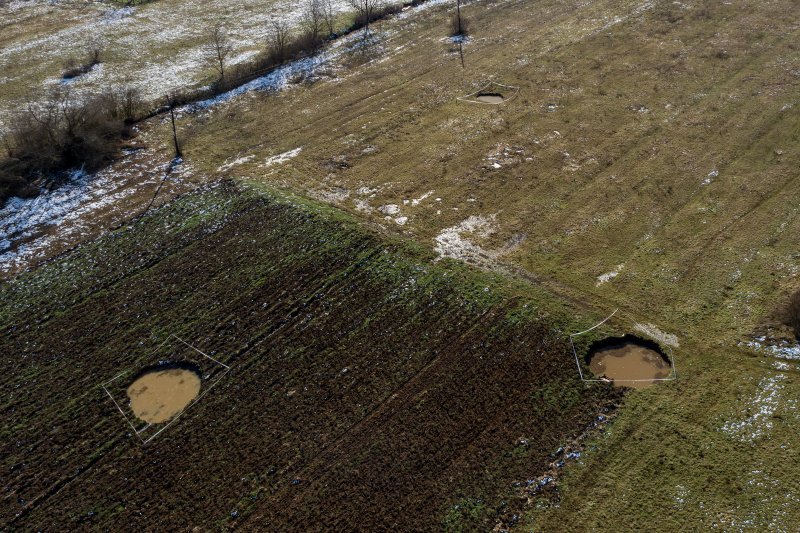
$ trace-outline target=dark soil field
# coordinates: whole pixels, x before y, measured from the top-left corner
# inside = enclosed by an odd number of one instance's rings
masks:
[[[0,381],[2,496],[0,523],[18,530],[134,529],[187,530],[241,526],[247,530],[411,531],[491,529],[500,518],[511,522],[519,504],[514,485],[546,472],[553,452],[592,425],[599,414],[613,409],[622,393],[608,386],[583,387],[562,328],[571,327],[573,311],[549,303],[546,293],[447,261],[437,262],[423,248],[364,230],[345,215],[294,198],[221,184],[184,196],[130,225],[0,286],[0,351],[4,368]],[[173,333],[231,368],[219,383],[151,442],[144,446],[101,387],[107,379],[154,363],[154,349]]]

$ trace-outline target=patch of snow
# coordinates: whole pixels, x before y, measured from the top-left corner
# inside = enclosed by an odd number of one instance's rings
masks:
[[[378,210],[383,214],[391,216],[396,215],[400,213],[400,207],[396,204],[387,204],[379,207]]]
[[[496,213],[488,217],[473,215],[454,226],[442,230],[434,239],[436,252],[440,258],[450,258],[479,260],[491,257],[490,253],[466,238],[462,234],[471,234],[485,238],[496,232]]]
[[[269,167],[275,165],[279,165],[284,163],[292,159],[301,153],[303,147],[298,147],[298,148],[276,155],[270,157],[265,160],[263,166]]]
[[[377,192],[378,190],[377,188],[373,188],[362,186],[364,187],[359,187],[356,191],[357,194],[364,196],[368,196],[373,194]]]
[[[429,197],[436,191],[432,190],[427,192],[418,198],[414,199],[411,200],[411,204],[412,206],[416,206]]]
[[[676,335],[667,333],[662,331],[656,326],[650,323],[646,324],[638,323],[634,325],[634,329],[654,339],[663,344],[676,348],[680,346],[679,339]]]
[[[10,198],[0,212],[0,273],[7,273],[27,266],[31,261],[45,253],[56,243],[68,241],[72,242],[84,238],[97,227],[99,215],[115,210],[115,206],[123,200],[138,194],[149,194],[161,181],[169,163],[153,168],[133,164],[133,170],[118,173],[111,167],[92,176],[81,171],[72,171],[66,183],[51,191],[44,190],[34,199]],[[173,169],[173,176],[178,180],[183,169]],[[148,154],[141,154],[142,158],[148,158]]]
[[[786,341],[781,341],[777,344],[770,344],[766,336],[762,336],[740,344],[753,350],[775,356],[783,359],[792,360],[800,360],[800,343],[793,344]]]
[[[747,443],[751,443],[769,433],[773,426],[773,418],[778,408],[783,387],[783,382],[787,376],[783,374],[778,374],[774,376],[763,378],[758,384],[756,393],[747,403],[747,413],[753,413],[740,420],[734,421],[726,421],[721,430],[733,438]]]
[[[456,36],[446,37],[441,39],[442,42],[448,42],[454,44],[466,44],[472,41],[471,37],[464,35],[454,35]]]
[[[362,199],[354,199],[355,210],[362,212],[370,213],[374,210],[369,204],[368,200]]]
[[[708,173],[707,177],[703,180],[702,185],[707,185],[713,182],[715,178],[719,176],[719,171],[716,169],[714,169]]]
[[[599,286],[610,281],[618,276],[620,272],[624,267],[624,264],[620,264],[615,267],[615,270],[599,275],[597,278],[596,286]]]
[[[218,172],[222,172],[226,171],[235,166],[241,165],[254,159],[255,155],[249,155],[234,159],[234,160],[229,162],[227,161],[217,169]]]

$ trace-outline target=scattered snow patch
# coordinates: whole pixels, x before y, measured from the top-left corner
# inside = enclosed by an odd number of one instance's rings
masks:
[[[444,229],[434,239],[436,244],[435,249],[440,258],[451,257],[449,258],[481,260],[492,257],[489,252],[462,236],[462,234],[473,234],[479,237],[488,237],[496,231],[496,213],[487,217],[476,215],[471,216],[454,226]]]
[[[634,329],[654,339],[663,344],[676,348],[680,346],[679,339],[676,335],[663,332],[656,326],[650,323],[646,324],[638,323],[634,325]]]
[[[264,166],[268,167],[279,164],[282,164],[286,162],[300,154],[302,150],[302,147],[298,147],[298,148],[270,157],[265,160]]]
[[[254,159],[255,155],[247,155],[249,156],[240,157],[233,160],[229,162],[227,161],[216,170],[219,172],[223,172],[228,170],[235,166],[243,164]]]
[[[622,269],[624,268],[624,264],[620,264],[615,267],[615,270],[605,273],[597,277],[596,286],[599,286],[617,277]]]
[[[747,403],[747,413],[753,413],[741,420],[727,422],[722,426],[721,430],[730,436],[743,442],[751,443],[770,432],[773,426],[773,416],[777,411],[783,387],[783,382],[787,376],[783,374],[778,374],[774,376],[764,378],[759,382],[757,392]]]

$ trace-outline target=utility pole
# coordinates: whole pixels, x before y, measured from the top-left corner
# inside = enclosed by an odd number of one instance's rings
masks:
[[[461,0],[457,0],[457,8],[458,28],[458,35],[462,35],[462,22],[460,8],[460,4]]]
[[[179,144],[177,134],[175,117],[174,108],[174,103],[168,94],[167,96],[167,100],[170,111],[171,122],[172,128],[173,140],[175,152],[175,157],[178,158],[182,157],[182,153]]]

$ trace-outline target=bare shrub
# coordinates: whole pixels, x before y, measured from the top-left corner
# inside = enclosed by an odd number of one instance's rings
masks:
[[[785,311],[784,323],[791,328],[798,339],[800,339],[800,289],[791,296]]]
[[[215,69],[218,75],[218,81],[221,82],[225,79],[225,73],[226,61],[228,57],[233,51],[233,47],[225,29],[221,23],[216,23],[209,32],[209,41],[206,47],[206,51],[210,65]]]
[[[88,46],[83,60],[76,59],[75,57],[69,57],[65,62],[62,74],[62,79],[71,79],[86,74],[96,65],[101,63],[102,47],[97,43],[93,43]]]
[[[8,195],[20,190],[30,189],[35,182],[45,178],[54,179],[60,172],[73,168],[96,169],[112,160],[117,151],[121,134],[126,131],[123,117],[126,103],[125,90],[116,94],[111,92],[85,99],[78,99],[66,88],[58,88],[47,95],[41,104],[30,104],[12,118],[10,128],[5,138],[8,155],[0,164],[0,199],[4,200]]]
[[[121,120],[129,124],[134,123],[139,116],[143,107],[143,102],[140,92],[137,88],[130,86],[125,86],[114,89],[108,89],[101,93],[97,102],[102,103],[104,113],[110,118],[116,120]]]
[[[383,0],[348,0],[348,4],[356,11],[356,20],[354,24],[357,27],[364,27],[365,33],[369,33],[369,24],[379,18],[380,14],[383,9]]]
[[[282,19],[275,18],[270,21],[272,32],[269,39],[269,57],[273,64],[279,64],[288,58],[288,48],[290,40],[290,36],[288,24]]]

